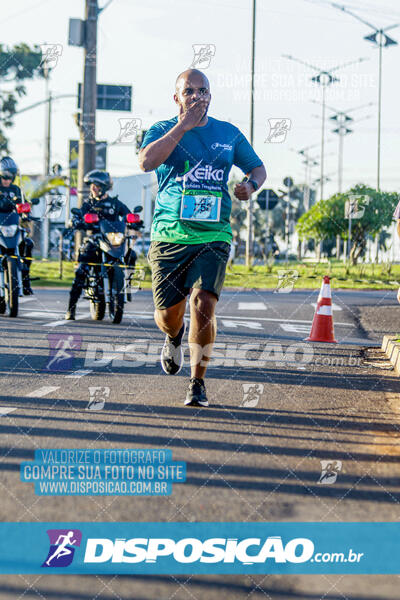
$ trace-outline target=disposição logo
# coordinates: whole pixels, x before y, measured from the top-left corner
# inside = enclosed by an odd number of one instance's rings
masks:
[[[74,556],[75,548],[80,546],[82,538],[82,532],[77,529],[48,529],[47,533],[49,537],[50,545],[47,557],[41,567],[67,567],[72,563]]]

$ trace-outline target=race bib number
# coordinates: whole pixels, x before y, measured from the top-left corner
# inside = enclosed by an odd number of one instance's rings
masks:
[[[187,190],[182,194],[180,217],[181,219],[202,222],[220,222],[220,217],[222,192],[211,192],[203,193],[197,190]]]

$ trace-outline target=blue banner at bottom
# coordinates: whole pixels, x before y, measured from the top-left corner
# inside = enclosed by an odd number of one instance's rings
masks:
[[[20,523],[0,523],[0,573],[15,574],[39,573],[44,574],[252,574],[260,573],[323,574],[400,574],[400,523],[178,523],[87,523]]]

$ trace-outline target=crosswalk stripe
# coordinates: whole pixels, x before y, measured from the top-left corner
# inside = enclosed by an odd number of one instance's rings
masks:
[[[44,386],[38,389],[28,393],[26,397],[34,398],[38,398],[43,397],[59,389],[61,387],[59,386]]]
[[[18,409],[16,408],[18,407],[0,407],[0,417],[4,416]]]
[[[69,324],[73,323],[73,321],[69,321],[64,319],[62,320],[54,321],[46,323],[43,324],[43,327],[54,327],[62,325]],[[77,315],[75,319],[75,320],[79,320],[86,319],[90,317],[90,313],[84,313],[86,314]]]
[[[92,372],[91,368],[90,370],[85,370],[81,369],[83,370],[78,370],[72,373],[65,376],[67,378],[79,378],[86,375],[90,374]]]
[[[265,310],[268,308],[267,307],[264,302],[249,302],[245,301],[243,302],[239,302],[238,305],[238,310]]]

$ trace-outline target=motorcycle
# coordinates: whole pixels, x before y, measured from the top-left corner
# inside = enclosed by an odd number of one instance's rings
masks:
[[[115,324],[119,324],[122,320],[125,302],[131,300],[134,273],[125,262],[125,256],[129,257],[132,246],[133,235],[128,234],[132,231],[138,231],[144,227],[139,214],[142,210],[142,206],[136,206],[134,212],[126,215],[126,221],[110,221],[106,219],[100,220],[98,213],[87,213],[82,217],[79,209],[74,208],[70,211],[76,218],[73,226],[93,231],[90,237],[91,243],[95,245],[96,253],[100,258],[99,263],[94,264],[88,263],[85,285],[84,286],[85,296],[90,302],[90,312],[93,320],[102,320],[105,315],[107,304],[111,321]]]
[[[25,222],[30,221],[40,221],[40,219],[30,216],[31,206],[29,203],[25,202],[16,205],[11,212],[0,213],[0,314],[4,314],[8,308],[8,317],[17,317],[18,313],[19,296],[22,296],[22,262],[19,250],[19,245],[27,235],[26,230],[19,225],[21,216]],[[32,202],[33,205],[38,202]]]

